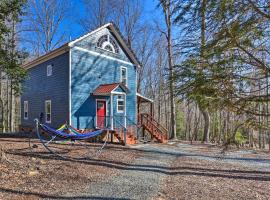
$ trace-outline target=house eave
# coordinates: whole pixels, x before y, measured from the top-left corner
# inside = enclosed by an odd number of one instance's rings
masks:
[[[95,96],[110,96],[112,94],[110,93],[91,93]]]
[[[154,103],[153,102],[155,101],[151,99],[146,97],[139,93],[136,93],[136,96],[142,99],[146,102]]]
[[[110,23],[109,27],[113,32],[117,38],[118,40],[124,48],[126,52],[132,61],[135,65],[135,66],[140,67],[140,63],[139,62],[132,52],[133,51],[129,48],[131,47],[128,47],[126,43],[123,39],[121,35],[118,31],[113,24],[114,23]]]
[[[34,60],[23,64],[22,67],[25,69],[29,69],[36,66],[49,60],[65,53],[69,51],[70,47],[69,48],[68,43],[67,43],[62,46],[50,52],[35,59]]]

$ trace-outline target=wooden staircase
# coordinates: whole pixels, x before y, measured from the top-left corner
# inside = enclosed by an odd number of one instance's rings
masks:
[[[142,127],[150,133],[158,142],[162,143],[166,143],[168,140],[168,130],[165,128],[160,124],[150,115],[146,113],[140,113],[138,117],[138,121],[141,127]]]
[[[126,144],[130,145],[138,143],[137,142],[137,138],[132,134],[128,131],[127,130],[126,143]],[[122,133],[118,131],[112,131],[113,134],[121,144],[125,145],[124,137],[123,133]]]
[[[112,137],[112,143],[115,138],[117,139],[119,143],[124,145],[127,144],[129,145],[136,144],[138,140],[137,135],[137,128],[142,126],[143,130],[145,130],[150,133],[151,136],[159,142],[162,143],[166,143],[168,140],[168,130],[165,128],[160,124],[150,115],[146,113],[142,113],[138,115],[138,124],[133,123],[133,129],[132,126],[128,126],[126,130],[122,126],[114,130],[110,130],[110,133],[115,137]],[[126,131],[126,144],[125,142],[124,135],[124,131]]]

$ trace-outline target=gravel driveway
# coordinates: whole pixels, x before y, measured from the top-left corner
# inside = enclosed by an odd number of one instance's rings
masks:
[[[159,150],[157,146],[149,144],[140,145],[132,146],[131,148],[141,151],[145,152],[143,157],[138,158],[131,164],[127,166],[122,171],[120,175],[111,178],[105,179],[93,184],[89,188],[89,192],[84,194],[80,194],[80,196],[94,197],[90,199],[151,199],[155,198],[162,180],[166,175],[167,170],[170,166],[170,164],[174,159],[174,155],[169,156],[155,151],[155,150]]]
[[[143,152],[143,156],[136,158],[134,162],[121,169],[121,173],[117,176],[108,177],[95,183],[90,186],[87,193],[83,193],[78,196],[78,200],[82,196],[86,196],[91,199],[167,199],[162,190],[165,184],[165,180],[172,176],[175,172],[172,164],[177,159],[192,159],[196,162],[211,162],[226,166],[226,164],[230,164],[248,167],[253,170],[258,170],[268,172],[270,172],[270,159],[262,158],[258,155],[250,157],[246,157],[247,155],[252,154],[252,151],[246,151],[246,150],[231,152],[227,152],[224,154],[220,154],[221,149],[217,148],[207,148],[207,150],[197,146],[187,144],[175,143],[170,143],[166,145],[158,144],[143,144],[130,147],[132,149]],[[165,186],[169,188],[174,186]]]

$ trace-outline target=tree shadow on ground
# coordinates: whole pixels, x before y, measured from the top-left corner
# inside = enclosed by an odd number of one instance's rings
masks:
[[[169,151],[157,149],[151,149],[151,150],[146,148],[142,149],[134,148],[130,148],[119,145],[114,145],[113,146],[109,146],[105,147],[108,149],[112,149],[115,151],[124,151],[128,149],[130,151],[140,152],[147,153],[162,154],[170,156],[182,156],[195,157],[193,158],[200,157],[213,159],[217,159],[225,161],[227,160],[242,161],[264,163],[270,164],[270,159],[260,158],[252,158],[238,157],[228,156],[224,156],[220,153],[215,155],[206,155],[202,153],[196,153],[190,152],[190,153],[178,151]],[[24,143],[27,141],[20,141],[20,139],[16,140],[2,139],[1,137],[1,141],[10,142],[19,142]],[[87,143],[88,148],[92,147],[96,147],[98,143]],[[70,146],[70,144],[66,143],[68,144],[60,144],[63,146]],[[35,143],[40,143],[39,140],[36,140]],[[81,146],[79,145],[73,144],[73,146]]]
[[[14,195],[21,195],[32,196],[45,199],[79,199],[77,200],[83,199],[81,200],[88,199],[96,199],[96,200],[100,199],[109,200],[113,199],[118,200],[127,200],[130,198],[116,198],[108,197],[90,196],[85,195],[79,196],[67,196],[53,195],[41,193],[33,192],[28,192],[17,190],[10,189],[4,188],[0,188],[0,192],[7,193]]]
[[[193,166],[177,167],[168,167],[160,165],[149,165],[141,164],[127,163],[123,161],[112,161],[107,159],[99,158],[90,158],[86,159],[74,159],[70,162],[75,162],[86,165],[95,166],[100,166],[119,170],[132,171],[138,171],[154,173],[159,173],[167,175],[177,175],[188,176],[192,175],[208,177],[217,177],[233,179],[251,180],[258,181],[270,181],[270,172],[253,170],[238,170],[216,169],[212,169]],[[68,162],[71,160],[66,160],[58,156],[55,156],[49,153],[39,152],[27,152],[23,151],[19,150],[13,151],[8,153],[15,155],[26,157],[31,157],[48,160],[58,160]],[[145,150],[132,149],[132,151],[137,151],[141,153],[144,152],[143,157],[151,159],[155,159],[155,154],[161,154],[165,152],[152,150],[151,151]],[[176,153],[178,154],[168,154],[175,158],[184,157],[188,155]],[[120,146],[116,148],[121,148]]]

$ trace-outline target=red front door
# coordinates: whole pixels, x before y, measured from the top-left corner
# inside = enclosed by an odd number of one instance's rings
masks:
[[[97,100],[97,103],[96,101],[97,105],[96,105],[97,111],[96,110],[97,117],[96,124],[98,128],[104,128],[106,124],[106,101],[104,100],[105,101],[101,100]]]

